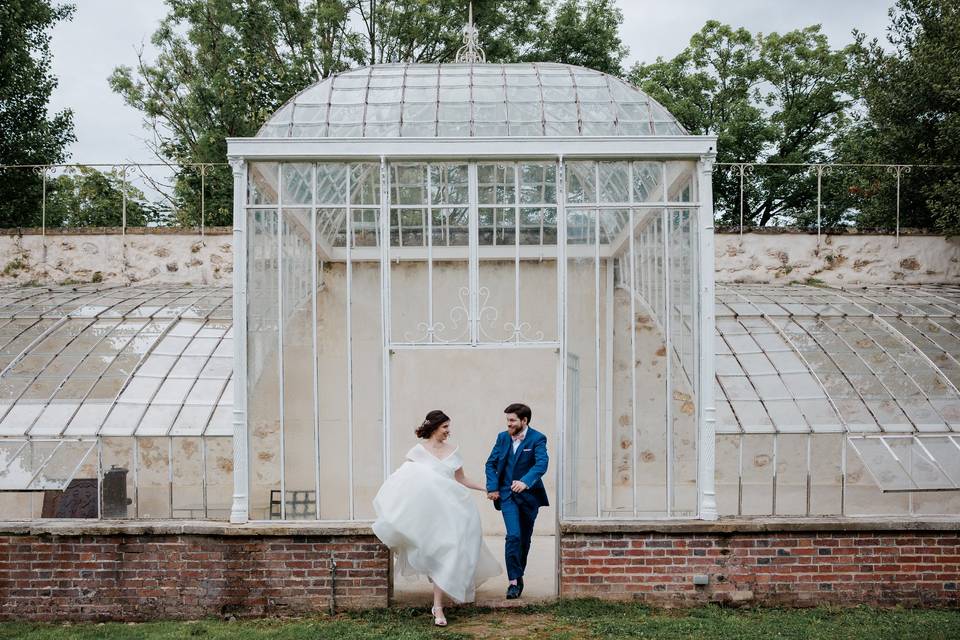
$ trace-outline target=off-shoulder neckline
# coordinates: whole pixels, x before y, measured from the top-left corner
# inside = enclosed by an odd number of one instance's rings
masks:
[[[459,445],[455,447],[453,451],[443,458],[439,458],[432,453],[421,443],[417,443],[417,446],[419,446],[429,455],[439,462],[443,462],[449,459],[453,455],[459,451]]]

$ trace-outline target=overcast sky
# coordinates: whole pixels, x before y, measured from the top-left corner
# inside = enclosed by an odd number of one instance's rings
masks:
[[[163,0],[73,0],[77,7],[73,21],[58,25],[53,32],[53,70],[60,82],[51,99],[53,111],[68,107],[74,110],[77,141],[72,145],[70,161],[83,163],[156,162],[144,142],[147,132],[143,127],[141,114],[123,103],[108,87],[107,78],[117,65],[136,65],[136,49],[145,46],[147,58],[151,57],[150,37],[166,10]],[[851,42],[851,31],[856,28],[872,37],[883,37],[888,21],[887,11],[894,0],[641,0],[617,0],[625,15],[620,34],[630,49],[626,66],[636,61],[652,62],[658,56],[669,58],[682,50],[691,35],[710,19],[766,33],[774,31],[782,32],[813,24],[821,24],[832,45],[838,47]]]

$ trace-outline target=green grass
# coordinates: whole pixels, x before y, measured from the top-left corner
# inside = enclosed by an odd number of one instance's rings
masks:
[[[697,638],[716,640],[750,639],[845,640],[886,640],[903,638],[930,640],[960,639],[960,611],[856,608],[776,609],[727,609],[713,606],[694,609],[658,610],[633,604],[611,603],[594,600],[577,600],[548,605],[506,609],[450,608],[447,612],[450,625],[444,630],[434,628],[425,609],[387,609],[308,618],[229,621],[211,619],[191,622],[48,624],[0,623],[0,639],[35,640],[222,640],[360,640],[383,638],[410,640],[429,638],[456,640],[475,638],[523,638],[527,640],[597,638],[642,638],[659,640]]]

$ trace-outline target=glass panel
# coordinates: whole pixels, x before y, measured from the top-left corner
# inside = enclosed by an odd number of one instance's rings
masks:
[[[277,204],[279,177],[279,163],[273,162],[250,162],[248,166],[249,170],[248,177],[248,189],[247,200],[250,205]]]
[[[916,486],[910,477],[908,472],[887,447],[880,438],[850,438],[849,442],[882,491],[892,491],[915,490]]]
[[[633,197],[635,202],[655,202],[663,200],[663,193],[660,186],[662,182],[662,162],[653,162],[639,161],[633,163]]]
[[[248,426],[250,434],[250,459],[258,462],[250,468],[250,518],[265,519],[269,511],[271,490],[279,490],[279,448],[279,374],[279,308],[278,271],[279,267],[278,240],[279,228],[276,211],[251,211],[248,224],[249,232],[247,252],[248,304],[247,308],[248,354]]]
[[[596,202],[596,183],[595,162],[565,162],[567,197],[567,203],[591,203]]]
[[[63,441],[49,460],[45,463],[27,489],[32,490],[64,490],[73,478],[75,473],[96,448],[96,440],[92,441]]]
[[[598,167],[599,175],[599,186],[600,202],[613,203],[625,203],[630,201],[629,167],[627,162],[601,162]]]
[[[380,163],[356,163],[351,165],[351,203],[355,205],[378,205],[380,201]]]
[[[478,196],[480,204],[514,204],[516,200],[516,189],[515,180],[516,166],[512,164],[481,164],[477,166],[478,182]]]
[[[284,205],[304,204],[308,205],[313,203],[312,172],[314,167],[308,163],[286,163],[282,164],[283,184],[282,198]]]
[[[556,204],[556,163],[523,163],[519,165],[520,177],[520,202],[524,204]]]
[[[427,164],[391,164],[391,202],[395,205],[408,205],[427,204],[426,181]]]
[[[312,496],[316,490],[315,473],[316,464],[313,352],[315,317],[314,288],[312,275],[314,260],[310,235],[310,212],[305,210],[285,210],[282,239],[283,265],[281,287],[282,305],[282,377],[284,480],[285,492],[310,492]],[[286,513],[286,519],[316,517],[316,499],[313,503]]]
[[[316,201],[318,205],[343,205],[346,201],[346,179],[347,165],[340,163],[318,163],[316,167],[317,195]]]

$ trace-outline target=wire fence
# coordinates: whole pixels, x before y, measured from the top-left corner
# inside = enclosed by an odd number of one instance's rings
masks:
[[[208,227],[232,225],[233,178],[228,163],[114,163],[92,164],[67,163],[40,165],[0,165],[0,228],[39,228],[45,236],[48,230],[101,226],[119,227],[124,235],[128,229],[149,227],[194,228],[204,237]],[[854,228],[893,233],[897,246],[903,229],[932,226],[927,205],[920,194],[920,186],[942,179],[960,179],[960,166],[924,164],[717,162],[714,175],[714,209],[718,225],[742,234],[753,229],[788,226],[816,232],[819,247],[823,233]]]
[[[719,224],[736,230],[742,238],[745,231],[766,227],[788,226],[815,231],[819,248],[824,232],[855,229],[892,233],[896,238],[895,245],[899,246],[900,235],[906,228],[929,230],[935,222],[923,187],[948,179],[960,179],[960,166],[927,164],[717,162],[714,180],[714,209]]]
[[[39,228],[44,236],[49,230],[91,227],[118,227],[124,235],[129,229],[158,227],[194,229],[203,237],[210,226],[228,226],[232,224],[232,176],[228,163],[194,163],[184,164],[144,163],[64,163],[37,165],[0,165],[0,228]]]

